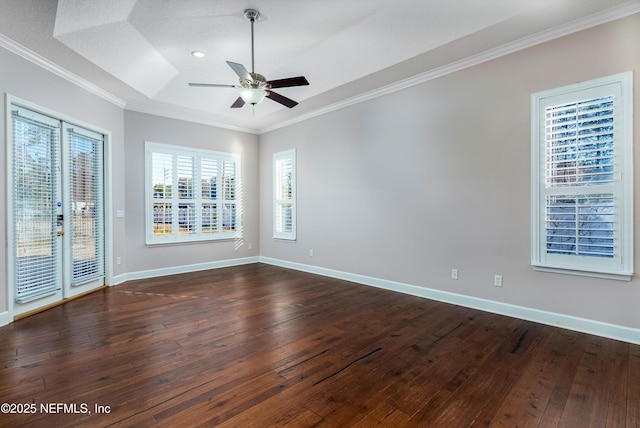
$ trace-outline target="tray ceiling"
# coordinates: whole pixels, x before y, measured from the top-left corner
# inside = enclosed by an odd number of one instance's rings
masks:
[[[255,132],[260,132],[331,107],[345,101],[481,53],[581,20],[587,22],[596,14],[601,20],[638,11],[638,1],[566,0],[407,0],[391,2],[387,0],[339,0],[305,1],[266,0],[258,3],[239,0],[120,0],[111,2],[68,0],[49,1],[31,0],[1,0],[0,34],[74,75],[122,100],[128,109],[165,115]],[[188,82],[238,84],[238,78],[225,61],[237,62],[251,68],[250,23],[243,17],[243,9],[259,8],[262,17],[255,25],[255,71],[266,76],[268,80],[303,75],[310,81],[310,86],[278,89],[280,93],[301,103],[291,110],[269,100],[239,109],[228,108],[238,96],[234,88],[196,88],[187,86]],[[194,58],[191,51],[204,52],[205,58]]]

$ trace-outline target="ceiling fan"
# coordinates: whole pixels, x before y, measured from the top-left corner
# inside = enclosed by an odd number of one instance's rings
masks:
[[[239,85],[200,83],[189,83],[189,86],[198,87],[228,87],[238,89],[239,96],[230,108],[241,108],[246,102],[254,105],[260,103],[266,97],[291,109],[299,103],[273,91],[270,89],[309,85],[307,79],[303,76],[294,77],[267,81],[263,75],[254,72],[254,24],[260,17],[260,12],[255,9],[245,9],[244,14],[245,18],[251,22],[251,73],[241,64],[228,61],[226,62],[239,77]]]

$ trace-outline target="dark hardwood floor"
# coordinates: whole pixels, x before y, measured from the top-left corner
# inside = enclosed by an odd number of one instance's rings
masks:
[[[100,291],[0,328],[0,402],[13,404],[9,410],[34,412],[30,414],[0,414],[0,427],[110,426],[225,427],[373,427],[458,427],[479,426],[520,427],[637,427],[640,423],[640,346],[327,278],[262,264],[243,266],[132,282]]]

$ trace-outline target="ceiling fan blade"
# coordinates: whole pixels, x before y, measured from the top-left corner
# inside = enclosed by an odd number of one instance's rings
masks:
[[[310,84],[304,76],[297,76],[299,77],[294,77],[269,81],[268,82],[271,86],[271,88],[281,88],[286,87],[305,86]]]
[[[244,106],[245,102],[241,97],[238,97],[235,102],[231,105],[231,108],[240,108]]]
[[[247,80],[249,81],[253,81],[253,80],[250,74],[242,64],[234,63],[235,62],[226,61],[227,63],[241,79]]]
[[[266,97],[271,99],[289,108],[291,108],[295,107],[298,103],[298,102],[286,97],[272,91],[268,91]]]
[[[198,83],[197,83],[189,83],[189,86],[196,87],[231,87],[231,88],[235,87],[235,85],[221,84]]]

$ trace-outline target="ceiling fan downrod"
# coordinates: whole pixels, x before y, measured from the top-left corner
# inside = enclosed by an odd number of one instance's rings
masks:
[[[254,60],[254,24],[260,17],[260,12],[255,9],[245,9],[244,14],[245,18],[251,22],[251,61],[252,65],[251,72],[253,74],[255,73]]]

